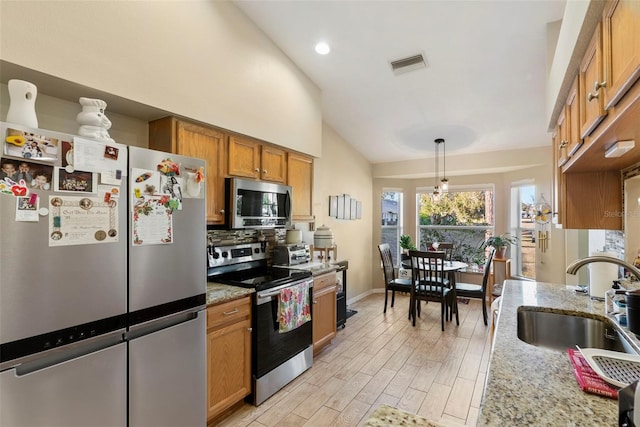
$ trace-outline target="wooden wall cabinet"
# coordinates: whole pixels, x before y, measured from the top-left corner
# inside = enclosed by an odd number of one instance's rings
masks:
[[[249,296],[207,308],[207,412],[209,422],[251,393],[251,298]]]
[[[335,272],[331,272],[314,277],[312,318],[313,324],[313,351],[314,355],[318,354],[325,346],[331,343],[337,332],[336,318],[337,314],[336,299],[337,289]]]
[[[259,142],[238,136],[231,136],[229,139],[229,166],[228,171],[229,175],[265,180],[274,182],[285,183],[287,166],[286,157],[286,152],[281,149],[259,143]]]
[[[312,203],[313,175],[313,158],[299,154],[289,152],[287,158],[287,185],[291,186],[293,191],[293,221],[313,221]]]
[[[618,141],[631,140],[640,141],[640,65],[640,2],[633,0],[607,0],[601,21],[596,28],[577,71],[577,90],[574,82],[559,116],[552,143],[554,148],[553,185],[553,208],[557,215],[557,220],[564,228],[621,230],[623,217],[622,194],[620,171],[640,161],[640,145],[621,157],[605,158],[605,151]]]
[[[206,211],[207,224],[223,224],[225,220],[224,209],[224,179],[226,175],[226,156],[227,152],[226,135],[218,130],[180,120],[172,116],[149,122],[149,148],[206,160],[206,179],[205,183],[207,204]]]
[[[640,3],[636,0],[616,0],[610,2],[604,12],[603,27],[604,74],[606,81],[604,99],[605,108],[609,109],[615,105],[640,76]]]

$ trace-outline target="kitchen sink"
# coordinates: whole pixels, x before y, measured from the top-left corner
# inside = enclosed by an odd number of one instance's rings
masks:
[[[604,317],[589,317],[563,311],[546,309],[542,312],[539,308],[520,306],[517,312],[517,333],[519,339],[531,345],[563,351],[578,346],[582,348],[595,348],[637,354],[623,335],[619,333],[612,321]]]

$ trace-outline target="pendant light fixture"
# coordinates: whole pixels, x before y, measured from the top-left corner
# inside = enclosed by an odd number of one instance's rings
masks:
[[[432,198],[434,202],[439,202],[442,194],[448,192],[448,181],[446,178],[446,166],[445,167],[445,171],[442,179],[440,179],[439,172],[439,146],[442,144],[444,151],[444,144],[445,140],[443,138],[439,138],[434,140],[435,146],[435,166],[434,185],[434,189],[432,194]],[[446,165],[445,154],[443,157],[443,165]]]
[[[432,198],[434,202],[439,202],[441,193],[440,194],[439,179],[439,145],[444,140],[439,138],[435,140],[435,160],[434,183],[434,189],[432,194]]]
[[[440,139],[443,149],[443,177],[440,182],[440,189],[442,193],[444,193],[448,192],[448,180],[446,177],[446,148],[445,141],[444,139]]]

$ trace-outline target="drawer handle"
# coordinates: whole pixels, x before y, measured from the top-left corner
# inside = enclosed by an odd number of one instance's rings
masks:
[[[267,170],[265,168],[263,171],[263,174],[267,174]]]
[[[587,95],[587,99],[589,103],[590,102],[594,99],[598,99],[599,97],[599,93],[593,94],[589,92]]]
[[[236,308],[230,311],[224,312],[223,311],[223,315],[226,316],[238,313],[240,311]]]
[[[319,301],[315,300],[314,299],[313,304],[317,304],[318,302]]]
[[[254,171],[259,173],[260,172],[259,168],[255,168],[255,170]]]
[[[559,148],[564,148],[568,145],[568,141],[564,140],[563,139],[560,143]]]

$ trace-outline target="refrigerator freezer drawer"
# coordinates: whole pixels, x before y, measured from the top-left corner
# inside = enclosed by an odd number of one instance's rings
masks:
[[[121,343],[117,345],[20,376],[12,369],[0,373],[0,425],[16,427],[50,427],[54,426],[77,427],[103,427],[126,426],[126,343]]]
[[[128,342],[129,372],[129,426],[133,427],[154,426],[152,427],[196,426],[201,427],[206,425],[206,310],[198,311],[198,316],[192,320],[162,329],[152,333],[135,338]]]

